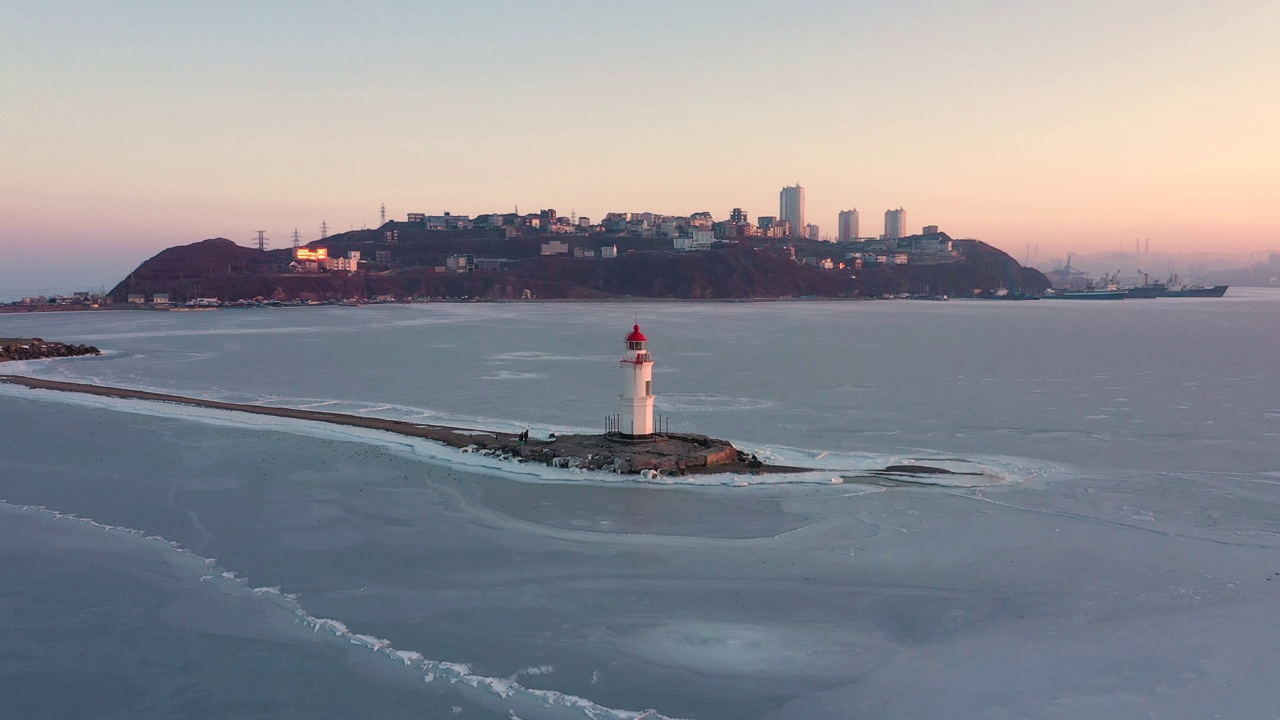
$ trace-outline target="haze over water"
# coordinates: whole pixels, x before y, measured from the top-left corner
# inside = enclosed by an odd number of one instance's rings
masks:
[[[122,312],[2,317],[0,334],[91,342],[109,352],[104,357],[4,365],[0,372],[480,427],[593,432],[615,407],[622,336],[637,317],[651,341],[658,408],[674,428],[723,437],[765,456],[829,469],[809,476],[642,479],[508,465],[376,432],[151,403],[112,400],[0,386],[0,499],[0,636],[0,694],[15,717],[433,717],[500,718],[624,717],[737,718],[922,717],[1271,717],[1280,702],[1270,671],[1280,660],[1273,618],[1279,588],[1280,404],[1273,358],[1280,356],[1280,293],[1236,288],[1224,299],[1096,303],[847,303],[427,305],[178,313]],[[833,483],[862,469],[915,460],[983,469],[940,486]]]

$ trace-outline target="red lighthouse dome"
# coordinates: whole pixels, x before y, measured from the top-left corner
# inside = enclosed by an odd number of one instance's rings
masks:
[[[635,324],[632,331],[625,339],[626,342],[646,342],[647,340],[646,336],[641,332],[638,324]]]

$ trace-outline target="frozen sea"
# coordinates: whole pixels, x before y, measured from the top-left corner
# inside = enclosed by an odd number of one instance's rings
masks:
[[[726,438],[769,459],[821,468],[802,475],[641,479],[510,464],[374,431],[236,413],[0,386],[0,716],[7,718],[789,718],[1280,718],[1280,291],[1232,289],[1226,298],[1110,302],[906,302],[443,304],[168,313],[131,311],[0,316],[0,334],[97,344],[106,356],[0,365],[1,372],[215,398],[535,433],[599,430],[616,405],[622,338],[638,318],[654,352],[657,407],[672,428]],[[890,487],[847,480],[868,467],[924,461],[979,473]]]

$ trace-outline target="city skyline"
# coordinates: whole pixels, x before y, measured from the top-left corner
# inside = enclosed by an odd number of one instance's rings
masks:
[[[501,3],[381,2],[359,7],[328,3],[115,5],[50,1],[0,6],[0,153],[0,247],[11,261],[0,269],[0,286],[43,287],[110,284],[163,248],[219,235],[249,245],[261,229],[278,249],[297,227],[304,240],[317,238],[322,220],[335,232],[377,224],[382,202],[393,216],[413,211],[470,213],[550,206],[595,218],[612,211],[724,214],[738,206],[768,217],[781,184],[799,179],[806,188],[806,222],[834,228],[841,207],[910,208],[913,216],[959,237],[977,237],[1020,257],[1026,243],[1040,247],[1040,257],[1123,249],[1142,237],[1164,252],[1280,250],[1279,157],[1280,80],[1266,69],[1280,64],[1280,6],[1256,0],[1181,6],[1138,0],[1120,7],[1090,0],[1057,8],[996,1],[982,8],[942,7],[919,0],[884,7],[864,2],[810,2],[793,14],[762,2],[588,6],[557,0],[531,8]],[[768,89],[784,83],[806,106],[771,99]],[[729,112],[723,88],[738,88],[748,99]],[[908,100],[888,113],[872,101],[888,94]]]

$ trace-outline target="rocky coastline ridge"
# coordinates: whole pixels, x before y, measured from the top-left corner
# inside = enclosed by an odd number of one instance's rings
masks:
[[[101,351],[97,347],[80,344],[69,344],[58,342],[50,342],[38,338],[0,338],[0,362],[44,359],[66,357],[73,357],[91,355],[100,355]]]

